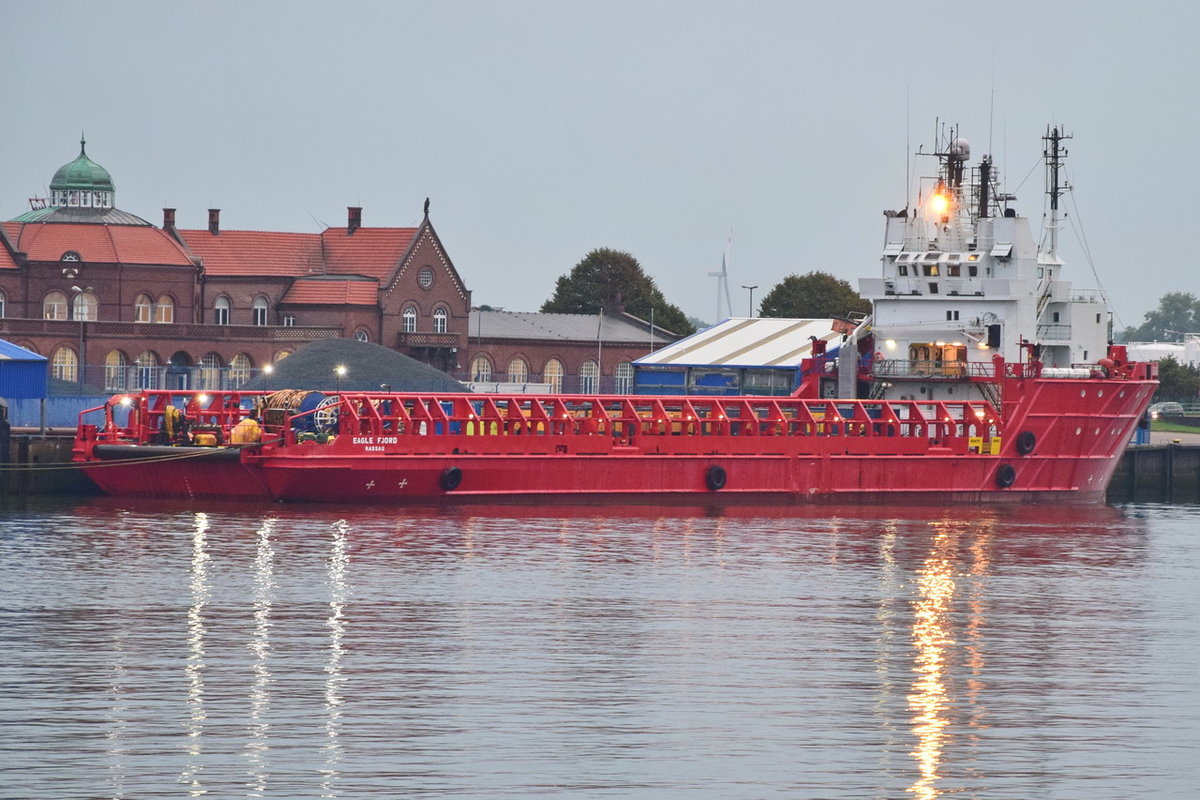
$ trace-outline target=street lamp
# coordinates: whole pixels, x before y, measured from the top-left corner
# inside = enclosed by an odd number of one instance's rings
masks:
[[[83,287],[74,284],[71,288],[73,294],[72,307],[72,315],[79,323],[79,363],[78,378],[80,386],[84,386],[86,365],[86,350],[85,325],[88,314],[83,297],[93,291],[91,286]]]
[[[342,377],[346,374],[347,370],[344,365],[337,365],[334,370],[336,378],[336,384],[338,400],[340,404],[340,385]]]
[[[742,285],[742,288],[749,290],[749,308],[750,312],[749,315],[752,319],[754,317],[753,300],[753,292],[759,285]]]
[[[269,363],[263,366],[262,371],[264,378],[263,386],[264,392],[269,391],[269,381],[274,369],[272,364]]]

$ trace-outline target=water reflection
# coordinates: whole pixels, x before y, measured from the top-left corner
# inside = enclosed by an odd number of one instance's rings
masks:
[[[201,779],[203,744],[202,738],[206,717],[204,702],[205,640],[206,631],[204,613],[210,596],[209,557],[207,539],[210,519],[205,512],[195,513],[192,538],[191,573],[190,580],[191,602],[187,614],[187,657],[185,669],[188,714],[184,722],[186,737],[185,751],[186,755],[185,765],[179,779],[188,789],[189,795],[197,797],[206,793]]]
[[[329,632],[329,651],[325,667],[326,677],[324,692],[325,724],[324,766],[322,770],[322,797],[335,797],[341,795],[336,786],[343,753],[340,739],[342,726],[343,686],[345,679],[342,669],[344,655],[345,621],[345,608],[349,590],[347,582],[347,568],[349,561],[347,544],[350,527],[345,519],[337,521],[332,527],[328,564],[330,611],[326,622]]]
[[[105,730],[108,780],[111,798],[121,798],[126,796],[126,775],[129,746],[126,739],[129,728],[128,711],[128,696],[130,689],[128,682],[129,647],[127,641],[128,632],[122,625],[114,629],[112,642],[110,688],[111,695],[106,716],[109,729]]]
[[[1112,757],[1123,780],[1178,787],[1185,776],[1149,756],[1194,740],[1197,683],[1176,680],[1195,671],[1170,655],[1195,654],[1195,528],[1149,547],[1145,523],[1104,508],[1064,514],[1056,509],[817,509],[739,517],[641,510],[495,509],[421,514],[289,507],[123,510],[118,537],[113,510],[96,503],[61,525],[92,525],[89,534],[20,544],[0,529],[0,553],[16,566],[1,574],[15,598],[37,596],[32,609],[0,610],[0,622],[17,636],[1,678],[35,676],[0,697],[0,720],[26,747],[3,751],[27,775],[44,776],[24,797],[165,797],[188,793],[213,797],[487,797],[545,795],[579,798],[876,797],[1121,796],[1097,765]],[[104,659],[55,672],[42,665],[98,645]],[[74,737],[84,744],[55,761],[54,746]],[[102,596],[79,587],[122,586]],[[15,709],[41,718],[24,725]]]
[[[917,596],[912,608],[913,679],[907,699],[912,714],[911,727],[917,743],[911,754],[917,763],[918,778],[907,790],[921,800],[932,800],[943,793],[938,782],[945,778],[946,754],[952,747],[954,735],[965,736],[984,726],[981,704],[985,602],[980,578],[989,574],[992,533],[997,520],[984,517],[967,524],[944,520],[929,523],[932,535],[927,554],[915,573]],[[960,621],[955,597],[966,589],[965,620]],[[967,710],[965,726],[951,716],[957,710]],[[966,674],[965,679],[955,674],[960,667]]]
[[[264,797],[268,772],[265,760],[269,748],[268,737],[271,726],[267,715],[270,709],[270,691],[272,676],[270,665],[271,647],[270,635],[272,606],[275,588],[272,536],[276,521],[273,517],[264,519],[256,534],[256,546],[253,567],[254,580],[253,599],[253,629],[248,646],[253,656],[253,681],[250,689],[248,739],[244,753],[249,763],[248,769],[251,781],[248,787],[252,797]]]

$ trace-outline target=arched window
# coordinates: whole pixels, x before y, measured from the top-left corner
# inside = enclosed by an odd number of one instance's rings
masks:
[[[0,291],[0,319],[5,318],[6,308],[6,294],[2,291]]]
[[[67,303],[66,296],[61,292],[55,291],[47,294],[44,299],[43,304],[43,318],[47,320],[67,320]]]
[[[563,365],[557,358],[551,358],[546,363],[543,369],[543,382],[549,384],[552,392],[557,393],[562,392]]]
[[[213,311],[214,312],[213,319],[214,324],[221,325],[226,325],[230,324],[230,301],[226,296],[221,296],[215,299]]]
[[[174,301],[169,295],[163,295],[159,297],[155,310],[154,321],[157,323],[170,324],[174,322]]]
[[[478,355],[472,361],[470,373],[472,382],[487,382],[492,380],[492,368],[490,360],[486,355]]]
[[[596,361],[590,359],[583,362],[580,368],[580,379],[579,392],[586,394],[594,394],[598,392],[599,374],[599,367]]]
[[[434,333],[447,333],[448,312],[445,308],[439,307],[434,310],[433,315]]]
[[[508,380],[514,383],[526,383],[528,380],[528,364],[522,357],[514,357],[509,363],[507,368]]]
[[[410,305],[403,310],[403,332],[408,333],[416,332],[417,326],[417,312],[415,307]]]
[[[291,350],[284,349],[276,352],[273,358],[273,363],[277,364],[292,354]]]
[[[74,295],[72,305],[72,319],[79,321],[95,321],[97,318],[98,300],[95,294],[86,291]]]
[[[266,326],[268,323],[268,302],[266,298],[260,295],[255,298],[252,305],[252,324],[258,326]]]
[[[634,371],[631,363],[627,361],[622,361],[616,366],[614,375],[615,379],[615,392],[619,394],[628,394],[632,391]]]
[[[105,390],[109,392],[120,392],[125,391],[127,384],[127,360],[125,354],[117,349],[108,353],[105,360]]]
[[[78,380],[78,361],[76,353],[68,347],[59,347],[53,354],[51,365],[51,376],[57,379],[74,382]]]
[[[230,387],[235,389],[239,388],[249,380],[252,368],[252,362],[248,355],[240,352],[231,359],[229,367],[229,377]]]
[[[209,390],[219,390],[221,386],[221,375],[222,361],[220,356],[216,353],[210,352],[200,360],[199,367],[200,389]]]
[[[158,389],[160,381],[159,359],[153,351],[146,351],[139,355],[135,362],[136,366],[136,389]]]
[[[148,323],[152,321],[153,307],[153,300],[149,295],[144,293],[138,295],[135,301],[135,322],[142,323]]]
[[[367,331],[363,329],[360,329],[355,332],[355,339],[360,342],[369,342],[369,335]]]

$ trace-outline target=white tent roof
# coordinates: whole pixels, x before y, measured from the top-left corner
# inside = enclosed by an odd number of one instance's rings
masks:
[[[835,320],[829,319],[740,318],[731,318],[635,361],[640,366],[798,367],[803,359],[810,356],[813,337],[824,339],[835,347],[841,344],[842,334],[834,331]]]

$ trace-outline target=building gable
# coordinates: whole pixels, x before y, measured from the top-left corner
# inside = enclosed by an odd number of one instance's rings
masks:
[[[421,272],[427,268],[434,282],[439,284],[443,281],[448,281],[452,291],[448,292],[443,286],[439,294],[446,297],[456,294],[469,307],[470,295],[427,216],[418,228],[410,246],[396,265],[385,284],[385,296],[399,295],[407,297],[417,295],[429,287],[423,284],[426,279]]]

